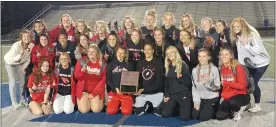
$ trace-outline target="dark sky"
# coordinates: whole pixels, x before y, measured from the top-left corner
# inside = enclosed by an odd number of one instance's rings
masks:
[[[61,2],[41,1],[38,2],[34,1],[30,1],[26,2],[20,1],[9,1],[11,2],[6,1],[2,1],[1,4],[1,35],[8,33],[15,29],[21,28],[23,25],[25,23],[35,15],[41,10],[49,4],[61,6],[59,5],[69,5],[84,4],[103,3],[113,3],[111,2],[87,2],[89,1],[75,2],[70,1],[68,2]]]

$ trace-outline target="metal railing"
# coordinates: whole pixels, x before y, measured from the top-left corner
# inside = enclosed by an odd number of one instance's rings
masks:
[[[50,4],[48,5],[39,12],[28,21],[22,26],[22,29],[25,29],[29,27],[33,22],[39,18],[42,18],[45,14],[46,16],[46,14],[52,7],[52,5]]]

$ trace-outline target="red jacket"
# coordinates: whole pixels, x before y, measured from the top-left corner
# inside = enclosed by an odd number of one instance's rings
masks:
[[[72,71],[71,74],[71,96],[73,104],[76,104],[76,83],[74,77],[74,70],[70,70]],[[59,82],[59,71],[57,67],[55,70],[56,74],[55,74],[57,81],[57,85]],[[55,100],[58,90],[58,85],[55,86],[56,89],[54,91],[53,102]]]
[[[57,26],[50,31],[49,30],[49,34],[51,45],[57,40],[62,28],[62,25],[59,25]],[[74,28],[75,30],[74,26],[71,26],[71,28],[68,32],[67,30],[66,32],[68,36],[68,40],[72,41],[73,44],[75,44],[74,33]]]
[[[44,75],[41,80],[43,81],[40,82],[40,86],[39,84],[35,84],[37,85],[37,89],[36,89],[37,91],[33,93],[31,93],[32,101],[36,101],[36,102],[40,103],[44,101],[44,95],[47,87],[50,85],[50,88],[54,88],[57,87],[52,85],[54,84],[52,83],[57,81],[56,80],[54,76],[54,75],[51,77],[46,76],[48,75]],[[28,81],[27,87],[30,88],[32,88],[34,84],[34,78],[35,78],[33,73],[32,73],[29,78]],[[48,79],[51,78],[53,79],[51,80],[54,82],[51,82],[50,83]]]
[[[121,42],[125,48],[126,44],[126,33],[127,31],[123,29],[118,33],[119,38],[120,38]]]
[[[235,96],[239,94],[247,94],[246,79],[246,75],[244,70],[242,66],[240,64],[236,66],[236,68],[237,76],[235,77],[234,73],[233,73],[231,68],[230,67],[226,67],[223,65],[222,64],[221,71],[221,81],[223,85],[222,92],[221,96],[226,100],[230,99],[230,98]]]
[[[48,58],[48,62],[49,60],[52,67],[54,66],[52,65],[54,60],[55,60],[55,47],[53,45],[49,45],[46,47],[42,48],[40,44],[36,45],[35,45],[32,50],[31,57],[31,62],[33,63],[34,67],[37,67],[41,60],[41,56],[42,57],[44,56]],[[42,55],[39,57],[37,57],[38,52],[39,53]]]
[[[89,93],[93,96],[99,95],[100,99],[103,99],[105,94],[104,95],[105,90],[106,78],[106,65],[104,62],[102,66],[100,66],[99,62],[97,62],[94,64],[88,60],[88,57],[81,57],[83,58],[79,59],[75,67],[75,72],[74,70],[75,78],[78,80],[76,88],[76,95],[78,99],[81,99],[82,95],[83,92],[85,91]],[[86,69],[85,73],[81,71],[82,66],[87,66]],[[88,62],[83,62],[86,61]]]

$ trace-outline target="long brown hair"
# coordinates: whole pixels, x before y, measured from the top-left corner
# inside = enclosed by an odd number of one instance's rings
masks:
[[[190,36],[190,40],[189,45],[191,42],[194,46],[195,48],[196,44],[194,37],[193,37],[191,32],[189,30],[185,29],[182,30],[181,29],[179,33],[184,32],[185,32]],[[183,41],[182,43],[184,43]]]
[[[208,54],[206,55],[210,57],[210,59],[208,61],[209,68],[208,77],[210,77],[212,64],[212,59],[210,50],[206,48],[202,48],[198,51],[198,55],[200,52],[204,52]],[[199,62],[196,68],[197,68],[197,79],[199,83],[200,72],[201,68],[201,66],[200,62]]]
[[[37,23],[41,24],[44,28],[41,33],[46,33],[48,30],[46,23],[41,19],[37,20],[35,20],[32,26],[32,31],[36,30],[35,29],[35,24]],[[39,34],[39,33],[38,32],[38,34]]]
[[[165,43],[165,31],[161,28],[157,28],[159,27],[155,28],[154,32],[159,31],[160,31],[163,37],[162,40],[161,49],[162,47],[162,56],[164,56],[164,52],[166,52],[164,50],[166,41]],[[155,42],[155,46],[156,44],[155,49],[155,54],[158,55],[157,52],[157,45],[158,47],[156,40]]]
[[[183,15],[181,21],[180,20],[180,25],[179,29],[181,30],[185,29],[191,32],[191,33],[195,31],[196,24],[195,24],[191,14],[187,13],[186,13],[184,14]],[[191,24],[186,28],[184,28],[182,19],[183,19],[183,17],[188,17],[189,21],[190,19]]]
[[[38,66],[35,72],[32,72],[35,74],[33,74],[35,78],[34,80],[34,84],[37,86],[38,84],[42,82],[42,72],[41,68],[44,62],[48,62],[49,66],[49,68],[48,72],[46,72],[47,77],[48,75],[48,80],[51,84],[53,82],[52,78],[53,74],[51,69],[51,65],[48,59],[46,58],[48,57],[42,57],[42,59],[38,65]]]

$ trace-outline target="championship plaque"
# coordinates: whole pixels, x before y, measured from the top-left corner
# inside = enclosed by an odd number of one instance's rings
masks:
[[[137,71],[124,71],[121,73],[121,77],[120,90],[122,93],[133,93],[131,94],[137,93],[138,89],[139,82],[138,84],[139,78],[139,72]]]

